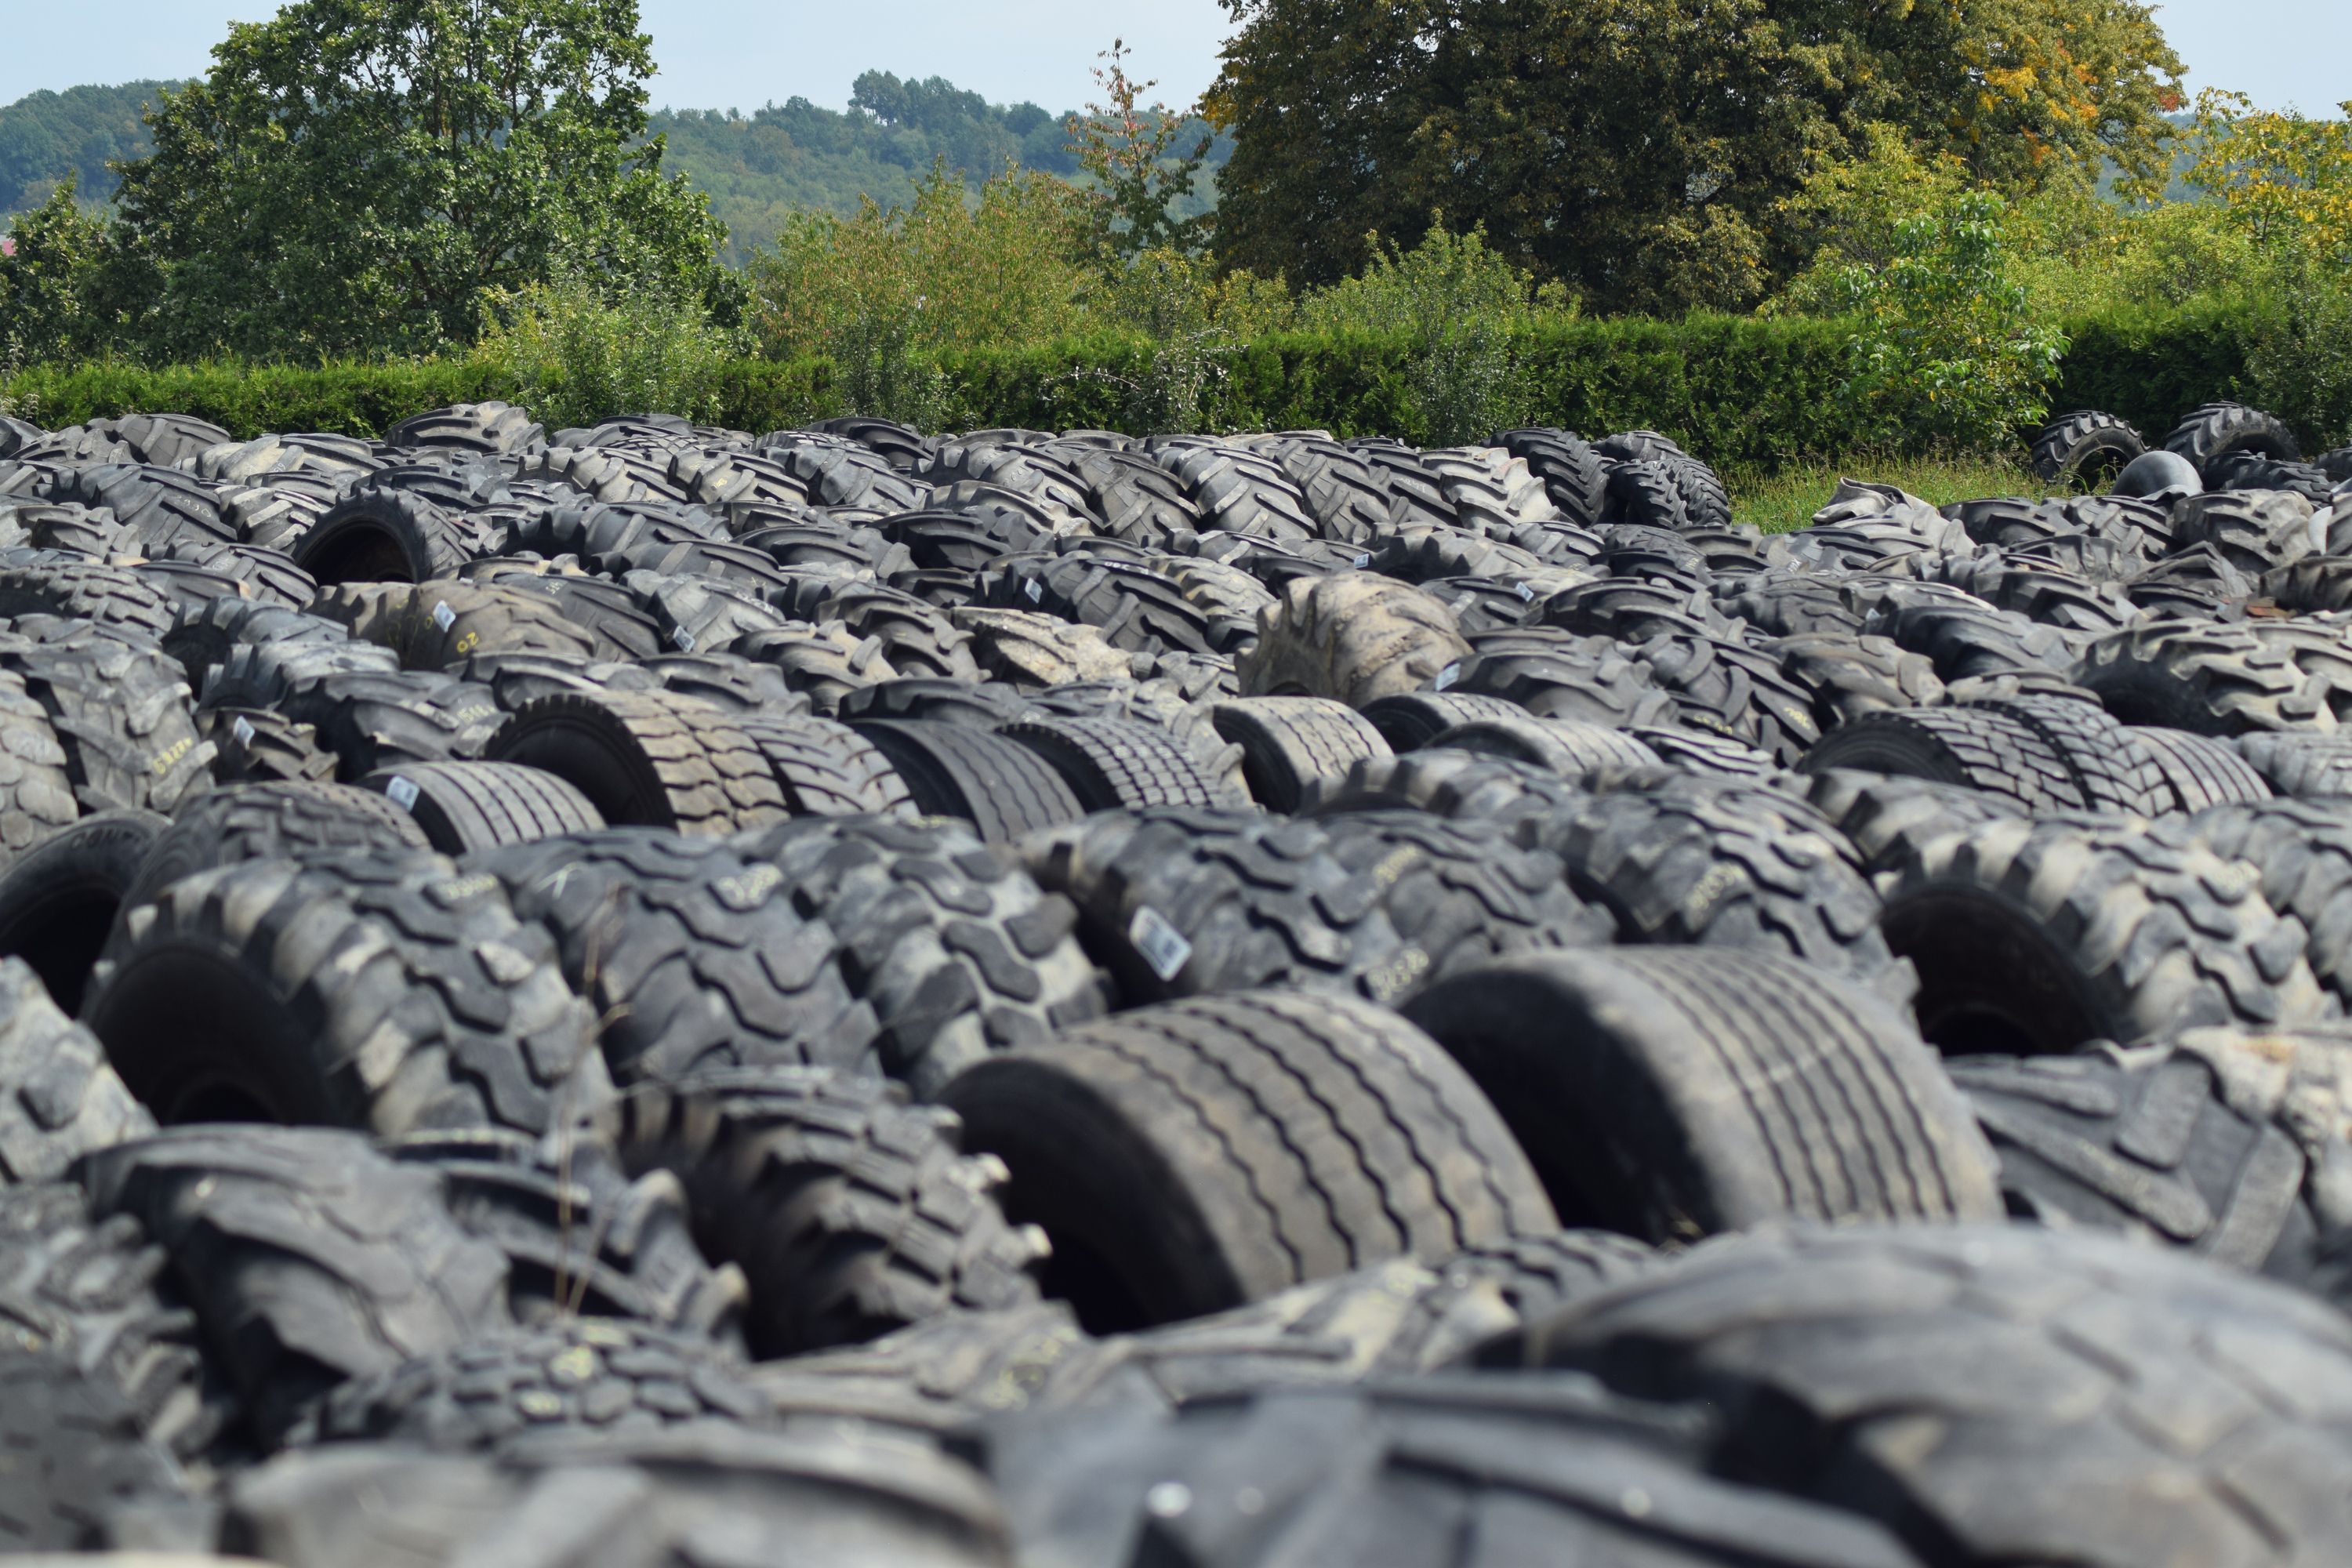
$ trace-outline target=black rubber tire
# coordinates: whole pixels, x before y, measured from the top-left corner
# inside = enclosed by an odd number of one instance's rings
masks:
[[[1036,612],[1095,627],[1111,646],[1137,652],[1187,651],[1202,654],[1227,651],[1239,638],[1229,629],[1222,636],[1206,614],[1191,603],[1166,574],[1150,567],[1086,556],[1036,553],[1009,556],[982,573],[977,603]]]
[[[1916,1006],[1925,1037],[1949,1054],[2035,1055],[2069,1050],[2098,1038],[2132,1043],[2208,1024],[2273,1029],[2337,1016],[2340,1008],[2306,964],[2302,922],[2280,915],[2260,894],[2261,870],[2208,849],[2189,824],[2063,818],[1998,821],[1930,841],[1901,868],[1881,920],[1887,945],[1914,963],[1921,983]]]
[[[629,651],[568,616],[557,602],[518,587],[487,586],[455,582],[422,584],[404,595],[381,632],[371,637],[396,650],[405,669],[447,671],[476,654],[533,652],[587,658],[625,658]]]
[[[340,778],[349,781],[382,767],[479,756],[496,733],[501,718],[494,691],[436,673],[362,668],[357,654],[386,651],[361,644],[293,648],[281,655],[274,646],[236,650],[208,679],[208,706],[269,706],[294,721],[311,724],[318,742],[336,755]]]
[[[1043,1277],[1046,1293],[1069,1299],[1089,1330],[1141,1327],[1217,1310],[1389,1257],[1433,1260],[1555,1223],[1533,1172],[1490,1105],[1432,1041],[1391,1013],[1355,999],[1258,992],[1192,999],[1080,1026],[1049,1045],[1003,1054],[977,1065],[950,1083],[944,1099],[963,1118],[967,1145],[1000,1155],[1013,1171],[1004,1203],[1014,1219],[1042,1224],[1055,1247]]]
[[[774,1407],[749,1384],[741,1356],[698,1336],[676,1333],[631,1321],[591,1317],[484,1335],[453,1350],[404,1363],[391,1371],[337,1387],[289,1437],[289,1447],[383,1440],[447,1455],[488,1452],[523,1434],[559,1430],[644,1432],[689,1422],[725,1422],[753,1429],[775,1426]]]
[[[1658,752],[1633,734],[1576,719],[1538,717],[1518,710],[1513,716],[1471,721],[1443,731],[1430,740],[1427,749],[1505,757],[1524,762],[1570,782],[1580,781],[1608,767],[1660,767],[1664,763]]]
[[[793,816],[892,815],[913,816],[917,810],[906,784],[881,752],[847,724],[809,715],[792,716],[751,711],[737,717],[736,725],[766,759]]]
[[[1654,460],[1619,461],[1608,465],[1605,479],[1605,520],[1676,531],[1690,523],[1680,489],[1665,464]]]
[[[1102,980],[1075,936],[1076,912],[1066,899],[1051,895],[961,823],[940,818],[908,822],[872,817],[813,817],[787,823],[743,844],[744,853],[780,868],[789,897],[805,918],[824,921],[838,936],[843,973],[877,1016],[881,1068],[928,1100],[957,1072],[994,1050],[1041,1042],[1066,1026],[1102,1015],[1108,1004]]]
[[[412,490],[378,489],[362,485],[326,510],[293,544],[289,552],[293,562],[324,586],[347,582],[422,582],[453,576],[467,560],[488,552],[473,529],[442,504]]]
[[[92,562],[0,568],[0,617],[44,615],[83,619],[137,639],[160,643],[177,619],[179,607],[163,587],[127,567],[108,565]]]
[[[68,625],[58,640],[37,642],[13,636],[0,636],[0,669],[13,672],[41,708],[65,755],[67,775],[82,810],[142,809],[167,812],[207,783],[213,749],[197,735],[183,671],[176,662],[148,646]]]
[[[2288,461],[2301,460],[2301,448],[2291,429],[2277,417],[2241,404],[2221,402],[2204,405],[2185,416],[2165,437],[2164,448],[2188,460],[2204,478],[2226,454],[2244,451]]]
[[[1781,1230],[1720,1240],[1492,1348],[1488,1360],[1588,1372],[1620,1392],[1664,1400],[1701,1399],[1718,1418],[1706,1468],[1880,1522],[1922,1561],[1967,1566],[2061,1562],[2086,1568],[2144,1568],[2151,1563],[2325,1563],[2352,1553],[2352,1507],[2337,1479],[2352,1408],[2343,1394],[2352,1341],[2339,1315],[2291,1291],[2127,1242],[2010,1226]],[[2232,1415],[2151,1422],[2146,1412],[2158,1390],[2200,1389],[2196,1409]],[[2064,1310],[2020,1310],[2021,1302],[2055,1296]]]
[[[2214,805],[2257,803],[2273,798],[2273,792],[2263,778],[2229,742],[2188,731],[2137,725],[2128,729],[2130,742],[2153,758],[2163,779],[2162,794],[2153,802],[2158,814],[2176,812],[2195,813]]]
[[[93,1154],[79,1173],[95,1215],[133,1216],[168,1257],[171,1286],[192,1306],[214,1362],[239,1394],[241,1416],[264,1447],[275,1445],[311,1400],[352,1377],[383,1372],[413,1355],[453,1348],[479,1332],[507,1325],[506,1262],[495,1247],[471,1237],[447,1215],[436,1174],[395,1163],[354,1134],[326,1130],[242,1127],[178,1129]]]
[[[1619,942],[1740,949],[1793,957],[1844,978],[1898,1008],[1911,1000],[1916,981],[1879,931],[1880,897],[1860,868],[1858,853],[1827,820],[1801,798],[1768,787],[1657,770],[1633,770],[1611,776],[1608,792],[1528,822],[1521,837],[1562,856],[1571,889],[1617,919]]]
[[[299,723],[267,710],[223,708],[199,710],[196,719],[199,734],[215,747],[213,778],[222,785],[258,783],[333,783],[339,759],[318,744],[315,726]]]
[[[1904,710],[1937,703],[1945,689],[1927,658],[1908,652],[1886,638],[1839,633],[1811,633],[1778,638],[1764,644],[1760,650],[1776,660],[1782,674],[1810,694],[1813,718],[1823,733],[1874,712]]]
[[[1733,638],[1687,633],[1669,633],[1647,637],[1629,649],[1648,669],[1654,682],[1674,695],[1680,726],[1732,740],[1772,756],[1781,765],[1793,765],[1822,735],[1813,715],[1811,692],[1786,679],[1776,659]]]
[[[517,454],[545,443],[545,427],[530,420],[526,411],[496,399],[456,405],[418,414],[388,427],[383,437],[387,447],[409,448],[439,448],[492,456]]]
[[[866,721],[852,727],[884,756],[906,785],[916,808],[925,815],[955,817],[971,824],[988,843],[1012,843],[1042,829],[1079,819],[1087,811],[1065,778],[1044,754],[1016,740],[938,721]]]
[[[107,1062],[100,1042],[58,1008],[35,972],[19,959],[0,959],[0,1183],[20,1184],[59,1178],[79,1156],[154,1131],[154,1122]]]
[[[467,865],[498,879],[519,917],[544,927],[555,942],[563,978],[588,1004],[600,1022],[599,1041],[614,1079],[625,1085],[734,1067],[815,1064],[874,1073],[877,1026],[870,1009],[855,996],[839,965],[836,936],[827,923],[797,911],[779,869],[726,842],[686,837],[659,829],[634,827],[546,838],[472,857]]]
[[[2280,800],[2210,808],[2192,816],[2182,829],[2225,859],[2260,868],[2263,897],[2279,912],[2300,921],[2309,934],[2304,952],[2319,982],[2352,1009],[2352,952],[2343,935],[2352,910],[2352,815],[2335,800]]]
[[[1382,967],[1381,999],[1394,1003],[1438,981],[1511,953],[1607,944],[1614,933],[1614,922],[1606,912],[1587,905],[1567,887],[1557,855],[1520,845],[1506,824],[1469,819],[1441,820],[1417,810],[1367,809],[1331,814],[1318,820],[1331,855],[1375,889],[1389,921],[1405,945]]]
[[[1856,851],[1860,867],[1884,892],[1904,864],[1922,853],[1926,844],[1937,837],[1964,832],[1982,823],[2029,815],[2011,798],[1969,787],[1905,775],[1890,775],[1849,769],[1825,769],[1810,775],[1808,799]]]
[[[954,1310],[1009,1308],[1038,1300],[1032,1271],[1045,1253],[1043,1235],[1008,1224],[992,1194],[1004,1179],[1002,1164],[958,1152],[956,1119],[944,1110],[905,1105],[902,1090],[881,1080],[808,1068],[765,1068],[709,1075],[675,1084],[647,1082],[613,1107],[603,1130],[631,1173],[664,1172],[685,1186],[698,1242],[709,1256],[740,1267],[751,1282],[747,1332],[752,1353],[764,1360],[864,1341]]]
[[[1907,1017],[1862,989],[1778,954],[1664,948],[1523,955],[1455,975],[1418,996],[1403,1010],[1464,1066],[1509,1122],[1566,1224],[1600,1226],[1654,1242],[1681,1242],[1780,1217],[1820,1221],[1997,1219],[2001,1214],[1992,1152]]]
[[[1525,716],[1526,710],[1504,698],[1418,691],[1381,698],[1361,707],[1362,716],[1377,729],[1395,753],[1406,753],[1430,744],[1436,736],[1459,724],[1484,719],[1513,719]]]
[[[1531,427],[1497,431],[1489,437],[1488,445],[1503,447],[1526,461],[1530,470],[1542,479],[1554,504],[1570,521],[1588,527],[1601,521],[1607,496],[1607,473],[1601,458],[1575,432],[1553,427]]]
[[[1250,796],[1267,811],[1296,813],[1307,790],[1315,781],[1342,777],[1357,762],[1392,755],[1389,743],[1370,721],[1338,701],[1314,697],[1261,697],[1227,700],[1214,705],[1211,717],[1220,737],[1243,748],[1242,770]]]
[[[1439,599],[1408,585],[1365,572],[1298,577],[1286,585],[1276,606],[1262,613],[1259,641],[1236,658],[1235,669],[1243,695],[1318,695],[1358,709],[1379,698],[1428,688],[1444,668],[1470,654],[1450,609]]]
[[[1920,779],[1979,792],[2021,813],[2079,810],[2089,805],[2064,755],[2021,717],[2001,708],[1936,708],[1868,713],[1835,729],[1810,750],[1799,765],[1808,774],[1849,770]]]
[[[1501,698],[1538,716],[1573,719],[1612,728],[1673,725],[1678,713],[1674,695],[1656,687],[1646,666],[1631,657],[1631,651],[1609,638],[1529,630],[1485,638],[1479,654],[1441,672],[1432,687],[1463,694]],[[1499,645],[1501,638],[1526,638],[1522,645]]]
[[[28,963],[51,997],[70,1015],[79,1013],[91,972],[152,846],[169,826],[165,819],[149,812],[119,810],[96,813],[51,836],[0,875],[0,954]]]
[[[338,784],[276,783],[226,787],[198,797],[169,825],[159,825],[137,860],[119,901],[131,907],[148,901],[178,879],[219,867],[266,858],[298,859],[320,854],[362,850],[389,857],[432,847],[415,820],[373,792]]]
[[[2073,676],[2126,723],[2161,726],[2224,737],[2262,730],[2336,729],[2341,707],[2352,710],[2352,670],[2339,648],[2315,647],[2315,628],[2284,623],[2227,625],[2172,618],[2147,621],[2093,642]]]
[[[475,761],[414,764],[369,773],[356,786],[385,797],[415,821],[433,850],[454,857],[565,834],[589,832],[607,826],[594,805],[567,781],[539,769],[512,763]]]
[[[502,1126],[542,1133],[611,1093],[588,1010],[565,988],[551,937],[514,916],[493,878],[464,873],[443,858],[407,850],[394,855],[346,854],[303,862],[259,859],[184,877],[123,916],[93,973],[81,1015],[126,1082],[165,1124],[226,1117],[371,1130],[388,1136],[422,1129]]]
[[[1523,838],[1527,819],[1544,817],[1582,803],[1591,792],[1544,766],[1493,752],[1427,748],[1401,756],[1360,763],[1340,780],[1320,784],[1303,805],[1301,815],[1319,819],[1346,812],[1408,808],[1444,819],[1496,825]]]
[[[2076,410],[2044,426],[2032,443],[2029,462],[2036,476],[2046,483],[2081,482],[2093,489],[2111,479],[2124,467],[2148,449],[2144,436],[2119,416],[2094,410]]]
[[[1067,896],[1079,909],[1078,937],[1128,1005],[1274,984],[1361,994],[1381,1002],[1425,980],[1427,960],[1398,933],[1384,901],[1385,888],[1341,861],[1328,836],[1315,823],[1241,813],[1163,808],[1131,814],[1108,813],[1024,841],[1021,853],[1041,887]]]
[[[110,1527],[121,1506],[182,1504],[197,1489],[177,1461],[196,1457],[213,1435],[219,1411],[205,1397],[201,1359],[190,1314],[167,1305],[155,1287],[165,1259],[132,1219],[92,1217],[79,1187],[42,1181],[0,1189],[0,1303],[18,1330],[0,1360],[0,1449],[9,1459],[0,1470],[0,1553],[94,1551],[114,1542]]]
[[[525,704],[500,727],[483,751],[486,759],[540,769],[572,784],[610,825],[661,826],[692,837],[720,837],[762,826],[785,815],[785,800],[763,753],[721,710],[691,699],[631,691],[552,695]]]
[[[509,1262],[507,1301],[516,1321],[538,1326],[583,1316],[643,1323],[740,1351],[748,1291],[740,1269],[708,1261],[694,1237],[686,1195],[674,1177],[659,1170],[633,1179],[613,1153],[582,1127],[566,1127],[559,1136],[535,1138],[500,1129],[414,1134],[384,1142],[383,1151],[404,1164],[429,1168],[441,1178],[444,1207],[466,1232],[498,1247]]]
[[[1245,808],[1251,803],[1245,795],[1203,773],[1186,749],[1167,732],[1148,724],[1113,718],[1078,719],[1042,716],[1019,720],[1001,727],[996,732],[1036,752],[1066,784],[1084,812],[1170,806]]]
[[[2239,736],[2233,747],[2280,797],[2327,799],[2352,796],[2352,734],[2263,731]]]
[[[2323,1266],[2334,1262],[2340,1224],[2324,1194],[2325,1147],[2293,1105],[2297,1095],[2330,1094],[2340,1042],[2334,1031],[2265,1033],[2257,1046],[2231,1031],[2207,1030],[2137,1051],[2105,1046],[2063,1058],[1962,1058],[1947,1064],[2000,1156],[2001,1190],[2011,1215],[2056,1227],[2116,1231],[2307,1289],[2322,1284]],[[2343,1301],[2341,1267],[2326,1269],[2332,1298]]]

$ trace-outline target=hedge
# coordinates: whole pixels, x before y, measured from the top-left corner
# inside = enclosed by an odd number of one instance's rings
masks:
[[[1836,395],[1847,329],[1834,321],[1693,316],[1684,321],[1600,320],[1549,326],[1518,345],[1517,372],[1536,419],[1591,432],[1639,427],[1659,428],[1717,462],[1766,468],[1874,445],[1843,421]],[[455,402],[520,395],[496,363],[457,360],[296,367],[217,363],[147,368],[120,363],[24,370],[5,384],[7,405],[51,428],[130,410],[167,410],[200,415],[244,438],[271,429],[373,435],[411,412]],[[1223,357],[1201,421],[1219,429],[1326,427],[1339,433],[1425,437],[1410,387],[1410,346],[1385,341],[1286,336],[1254,342]],[[2189,406],[2239,394],[2245,382],[2248,312],[2208,310],[2113,316],[2075,323],[2053,408],[2105,407],[2158,436]],[[965,354],[943,360],[951,411],[964,426],[1120,427],[1154,364],[1150,342],[1111,340]],[[822,360],[730,363],[719,384],[720,423],[758,432],[845,412],[835,366]]]

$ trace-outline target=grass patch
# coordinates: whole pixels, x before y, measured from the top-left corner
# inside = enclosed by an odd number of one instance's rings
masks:
[[[1842,475],[1859,480],[1892,484],[1938,507],[1956,500],[2003,496],[2048,494],[2050,489],[2018,460],[1996,457],[1931,458],[1855,456],[1835,465],[1793,467],[1770,474],[1731,467],[1723,472],[1736,522],[1753,522],[1768,534],[1803,528],[1832,496]]]

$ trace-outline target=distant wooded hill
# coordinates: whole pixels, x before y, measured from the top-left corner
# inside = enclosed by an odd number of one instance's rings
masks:
[[[651,116],[651,132],[667,138],[667,168],[684,174],[710,196],[713,212],[729,226],[732,257],[771,239],[788,215],[805,208],[851,213],[864,195],[887,205],[905,200],[936,160],[976,181],[1011,165],[1075,176],[1078,168],[1065,144],[1066,117],[1029,103],[1001,107],[937,77],[918,81],[875,70],[856,79],[849,110],[833,111],[800,97],[746,114],[734,110],[661,110]],[[103,201],[116,185],[107,162],[142,156],[149,147],[141,114],[170,83],[150,82],[37,92],[0,110],[0,218],[36,206],[70,173],[86,202]],[[1233,148],[1220,137],[1211,150],[1212,167],[1222,165]]]

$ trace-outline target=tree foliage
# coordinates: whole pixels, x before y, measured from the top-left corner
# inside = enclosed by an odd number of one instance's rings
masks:
[[[31,211],[46,202],[58,184],[71,178],[84,205],[101,203],[112,195],[116,180],[109,164],[142,157],[152,148],[143,117],[163,90],[178,83],[139,81],[119,86],[77,86],[62,91],[37,91],[0,109],[0,215]]]
[[[122,169],[114,298],[135,311],[132,332],[150,351],[182,355],[220,351],[275,356],[420,352],[476,338],[494,298],[562,273],[700,289],[720,237],[701,200],[659,172],[661,143],[645,141],[645,81],[654,68],[634,0],[296,0],[266,24],[234,24],[206,78],[166,98],[152,118],[154,153]]]
[[[1220,253],[1229,263],[1265,270],[1289,258],[1294,277],[1328,284],[1362,265],[1368,231],[1412,242],[1439,208],[1484,230],[1505,255],[1574,289],[1596,310],[1660,312],[1752,304],[1802,263],[1813,238],[1790,201],[1822,165],[1865,151],[1869,126],[1881,122],[2003,189],[2021,189],[2114,159],[2130,174],[2156,173],[2179,70],[2144,5],[2125,0],[1223,0],[1238,26],[1209,107],[1239,144],[1220,184]]]
[[[1117,38],[1092,72],[1106,102],[1090,103],[1085,116],[1071,115],[1066,123],[1070,151],[1088,182],[1084,199],[1099,262],[1111,269],[1150,252],[1197,253],[1204,247],[1213,225],[1213,214],[1200,210],[1186,214],[1214,142],[1212,132],[1187,133],[1192,112],[1177,113],[1160,102],[1145,108],[1141,99],[1157,82],[1132,79],[1126,69],[1129,49]]]

